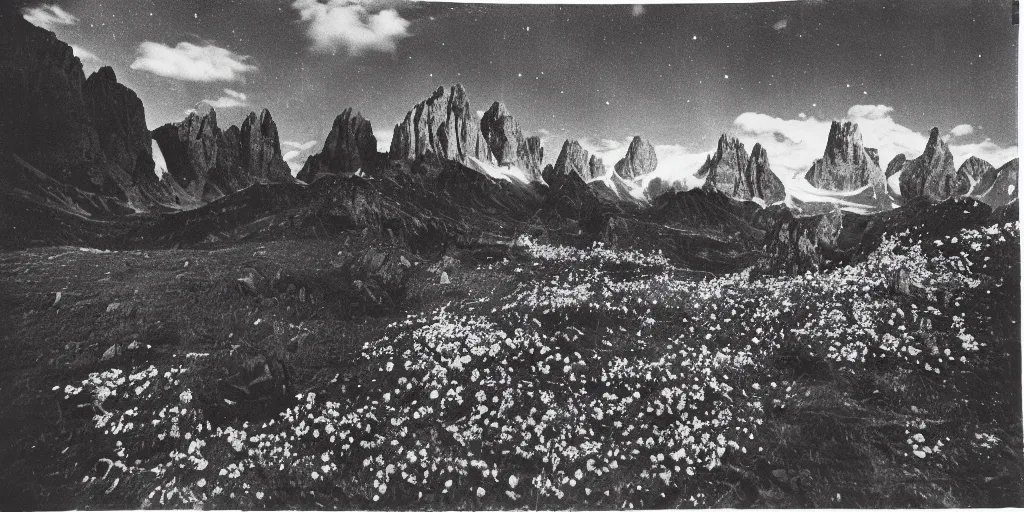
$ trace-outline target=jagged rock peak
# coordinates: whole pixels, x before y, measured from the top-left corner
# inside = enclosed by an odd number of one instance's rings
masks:
[[[591,155],[588,163],[588,167],[590,174],[591,179],[601,177],[606,174],[606,169],[603,160],[595,155]]]
[[[326,173],[334,174],[353,173],[361,170],[368,175],[376,172],[379,161],[377,153],[377,141],[370,122],[359,113],[353,114],[353,110],[350,106],[337,116],[324,144],[322,152],[308,158],[302,170],[298,173],[297,178],[306,182],[310,182],[320,175]]]
[[[936,127],[931,130],[928,141],[922,154],[914,160],[906,161],[897,172],[901,172],[899,180],[901,194],[906,200],[910,200],[921,197],[933,202],[942,201],[954,195],[960,186],[952,155],[947,145],[939,136],[940,130]]]
[[[956,195],[966,195],[971,193],[976,189],[980,191],[985,190],[990,187],[995,178],[995,174],[996,168],[988,162],[976,156],[971,156],[964,161],[958,169],[957,174],[957,182]]]
[[[587,181],[593,177],[591,173],[589,153],[575,140],[566,140],[563,145],[556,162],[550,172],[543,176],[544,180],[550,184],[554,184],[556,178],[575,172],[583,181]]]
[[[487,143],[481,135],[475,112],[471,109],[466,90],[461,84],[455,84],[450,90],[440,87],[427,99],[415,105],[400,124],[396,125],[389,153],[390,159],[415,159],[429,156],[462,162],[471,157],[490,162],[495,162]]]
[[[541,140],[539,136],[531,136],[524,139],[519,146],[517,153],[520,168],[524,171],[531,180],[539,181],[543,180],[542,173],[542,168],[544,160],[544,150]]]
[[[251,112],[243,122],[239,135],[242,149],[242,167],[257,181],[262,183],[290,181],[291,175],[289,168],[283,159],[277,127],[268,109],[263,109],[257,118],[256,112]]]
[[[744,146],[735,136],[723,133],[719,138],[716,152],[713,156],[709,156],[705,163],[697,172],[696,177],[705,179],[704,188],[710,190],[714,189],[734,197],[742,194],[742,175],[746,168],[749,158]]]
[[[825,150],[821,159],[816,160],[805,176],[808,182],[814,187],[834,191],[844,191],[855,190],[868,185],[872,187],[875,200],[884,205],[888,200],[887,187],[884,175],[875,157],[864,147],[862,135],[856,123],[832,121]]]
[[[654,171],[657,167],[658,162],[656,153],[653,145],[648,141],[644,140],[639,136],[634,136],[627,150],[625,157],[617,162],[614,167],[616,173],[626,179],[630,179],[644,175]]]
[[[997,169],[986,172],[972,190],[970,196],[995,208],[1008,204],[1018,198],[1019,158],[1014,158]]]
[[[784,200],[786,195],[784,185],[771,169],[767,153],[760,143],[756,143],[751,152],[742,180],[743,189],[739,191],[734,197],[745,199],[751,199],[758,198],[769,204]]]
[[[480,128],[492,154],[499,165],[514,165],[518,157],[518,150],[523,138],[519,126],[504,104],[495,101],[481,118]]]
[[[168,172],[186,192],[206,202],[242,189],[254,183],[287,182],[292,180],[290,172],[282,157],[277,129],[270,113],[265,108],[258,117],[253,111],[243,120],[242,127],[232,126],[223,131],[218,127],[216,111],[212,108],[204,115],[191,111],[183,121],[164,125],[151,132],[166,160]]]

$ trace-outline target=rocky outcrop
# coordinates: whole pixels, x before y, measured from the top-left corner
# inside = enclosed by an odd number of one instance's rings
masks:
[[[874,191],[876,200],[881,201],[888,196],[885,177],[878,163],[877,152],[871,148],[864,148],[863,139],[857,124],[849,122],[841,123],[833,120],[829,133],[823,157],[815,161],[804,177],[813,186],[821,189],[833,191],[847,191],[854,190],[870,185]]]
[[[223,131],[218,127],[216,113],[212,108],[206,115],[191,112],[182,122],[166,124],[151,132],[166,160],[169,173],[185,192],[206,202],[245,188],[255,183],[289,182],[293,180],[281,154],[278,132],[269,112],[265,109],[258,115],[250,113],[239,128],[232,126]]]
[[[709,155],[706,161],[696,174],[696,178],[705,178],[703,187],[707,190],[716,190],[725,194],[734,199],[745,201],[759,199],[769,204],[786,198],[784,186],[771,170],[766,152],[760,144],[755,144],[752,153],[748,156],[744,146],[739,140],[724,133],[719,140],[717,149],[714,155]]]
[[[413,160],[426,157],[441,158],[463,163],[470,157],[493,163],[494,159],[487,143],[480,131],[474,112],[471,108],[465,88],[460,84],[456,84],[448,90],[440,86],[430,98],[416,105],[395,128],[389,153],[390,160],[400,159]]]
[[[737,199],[747,200],[758,198],[769,204],[784,200],[786,196],[784,185],[770,168],[767,153],[758,142],[752,150],[741,180],[738,182],[739,188],[732,196]]]
[[[604,160],[595,156],[597,155],[591,155],[588,163],[588,167],[591,179],[601,177],[605,175],[607,171],[603,161]]]
[[[519,145],[518,152],[518,165],[527,175],[531,179],[535,181],[539,181],[543,180],[542,173],[544,158],[544,150],[539,136],[529,136]]]
[[[308,183],[324,173],[335,174],[354,173],[361,170],[366,174],[373,174],[379,166],[376,137],[374,136],[371,123],[359,113],[353,114],[352,108],[348,108],[337,117],[320,153],[309,157],[301,171],[297,174],[297,178]]]
[[[146,123],[144,106],[134,91],[119,83],[112,68],[102,67],[88,78],[84,85],[84,97],[99,138],[100,145],[109,162],[126,171],[134,183],[155,183],[157,179],[152,154],[152,143]]]
[[[887,178],[892,176],[901,171],[903,167],[907,160],[906,156],[902,154],[897,154],[889,163],[886,169],[885,174]]]
[[[589,154],[576,140],[567,140],[564,143],[554,166],[549,169],[545,169],[543,178],[549,185],[553,185],[557,178],[568,175],[571,173],[576,173],[582,181],[586,182],[592,178]]]
[[[154,171],[149,134],[146,129],[144,107],[133,91],[118,83],[112,68],[103,67],[86,80],[81,63],[70,47],[48,31],[30,24],[10,1],[0,4],[0,44],[4,55],[0,64],[0,152],[14,154],[36,169],[58,181],[86,192],[110,197],[133,209],[146,210],[154,206],[153,189],[158,181]]]
[[[480,122],[480,130],[496,163],[500,165],[515,166],[524,171],[529,179],[534,180],[542,179],[543,150],[539,136],[528,137],[524,136],[518,124],[505,105],[499,102],[494,102],[484,114]]]
[[[709,155],[706,161],[697,172],[696,177],[705,179],[704,188],[710,190],[717,190],[733,197],[742,190],[743,174],[747,165],[749,158],[744,146],[738,139],[727,134],[722,134],[719,139],[717,149],[714,155]]]
[[[644,140],[639,136],[634,136],[627,150],[626,156],[618,161],[614,166],[615,172],[625,179],[630,179],[644,175],[654,171],[657,167],[658,162],[656,153],[653,145],[649,142]]]
[[[991,186],[995,176],[996,169],[988,162],[975,156],[971,156],[963,162],[957,171],[957,182],[955,195],[961,196],[970,194],[976,187],[980,185],[979,190],[984,190]]]
[[[1015,158],[999,168],[984,173],[971,192],[969,196],[994,208],[999,208],[1016,200],[1018,196],[1019,159]]]
[[[939,202],[955,195],[958,185],[957,172],[954,164],[952,155],[946,143],[940,139],[938,128],[932,128],[928,142],[922,155],[913,160],[903,161],[898,168],[894,167],[895,163],[891,163],[887,172],[901,172],[899,179],[900,193],[904,199],[909,201],[917,198],[923,198],[932,202]]]
[[[480,125],[481,132],[484,137],[495,160],[498,165],[516,165],[518,158],[518,150],[523,141],[522,133],[517,122],[507,109],[505,105],[499,102],[494,102],[481,118]]]
[[[263,109],[258,117],[252,111],[243,122],[240,130],[241,158],[241,166],[250,177],[256,182],[262,183],[291,181],[292,176],[289,168],[283,159],[278,131],[270,113],[267,109]]]

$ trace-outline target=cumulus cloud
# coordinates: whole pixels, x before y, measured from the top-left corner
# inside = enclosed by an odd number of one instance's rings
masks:
[[[1013,159],[1018,157],[1018,147],[1014,145],[1004,148],[996,144],[991,139],[987,138],[983,141],[978,143],[950,145],[950,150],[954,157],[954,160],[958,166],[965,160],[971,156],[975,156],[984,160],[998,167]]]
[[[229,89],[222,89],[225,95],[213,100],[205,99],[202,101],[214,108],[226,108],[241,107],[249,105],[246,94]]]
[[[638,17],[642,16],[645,12],[645,8],[643,5],[637,4],[632,6],[632,16],[634,17]]]
[[[610,168],[614,166],[616,162],[624,157],[627,151],[631,138],[618,140],[608,139],[588,139],[579,140],[580,145],[590,154],[602,159],[606,167]],[[561,145],[557,149],[561,151]]]
[[[760,143],[767,151],[772,168],[783,180],[801,177],[817,158],[823,154],[831,120],[820,120],[814,117],[801,116],[797,119],[785,119],[755,112],[746,112],[734,119],[734,127],[740,140],[750,149],[754,143]],[[883,105],[854,105],[847,111],[847,120],[857,123],[866,147],[877,148],[882,169],[899,153],[914,159],[922,153],[928,140],[928,132],[918,132],[900,124],[892,117],[893,108]],[[983,142],[974,144],[949,145],[957,166],[969,156],[974,155],[994,163],[1002,163],[1016,156],[1017,150],[1016,146],[1004,148],[987,139]]]
[[[641,178],[641,185],[645,190],[653,179],[658,178],[669,184],[673,184],[683,190],[697,188],[703,185],[704,180],[696,177],[696,173],[709,155],[714,152],[714,148],[708,148],[704,151],[694,150],[682,145],[676,144],[672,145],[655,145],[655,152],[658,160],[658,164],[655,170]]]
[[[21,11],[24,18],[34,25],[49,30],[53,30],[58,26],[65,26],[74,25],[78,22],[78,18],[56,5],[48,4],[42,4],[37,7],[25,8]]]
[[[400,16],[396,9],[388,8],[372,14],[364,3],[353,0],[329,0],[325,3],[315,0],[295,0],[292,4],[293,8],[298,11],[302,22],[306,23],[306,33],[312,43],[312,50],[323,53],[334,53],[344,48],[353,57],[373,51],[391,53],[395,52],[398,41],[409,36],[408,30],[410,22]]]
[[[954,137],[960,137],[968,135],[974,133],[974,129],[972,125],[968,124],[961,124],[954,127],[950,130],[950,135]]]
[[[886,118],[894,109],[891,107],[884,105],[853,105],[848,111],[847,116],[851,119],[857,119],[876,120]]]
[[[774,30],[779,31],[784,30],[788,25],[788,19],[784,19],[786,18],[780,20],[773,24],[773,26]]]
[[[236,54],[229,50],[212,45],[199,46],[188,42],[181,42],[173,48],[159,43],[146,41],[140,44],[137,50],[138,56],[130,68],[145,71],[161,76],[179,80],[199,82],[234,81],[243,81],[245,73],[257,70],[256,66],[246,63],[249,57]]]

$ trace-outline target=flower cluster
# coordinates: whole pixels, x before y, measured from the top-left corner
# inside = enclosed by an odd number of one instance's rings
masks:
[[[716,470],[732,458],[762,450],[760,430],[771,411],[787,407],[793,383],[778,375],[776,362],[787,353],[852,370],[873,366],[894,367],[933,380],[968,371],[973,359],[987,348],[986,335],[964,306],[994,285],[983,267],[996,262],[995,254],[1020,246],[1016,223],[972,230],[938,240],[919,240],[907,233],[886,239],[864,262],[827,272],[753,280],[747,272],[700,281],[677,277],[664,257],[597,247],[587,250],[547,246],[519,239],[536,264],[531,278],[503,297],[475,298],[393,323],[384,336],[363,345],[360,379],[301,395],[273,421],[211,425],[184,377],[190,371],[183,367],[104,371],[63,389],[66,396],[96,410],[94,427],[116,441],[111,465],[146,491],[147,505],[166,507],[188,504],[268,506],[299,494],[314,504],[344,506],[562,506],[650,507],[668,504],[706,505]],[[909,459],[929,460],[945,452],[945,442],[926,431],[924,421],[913,421],[893,444],[904,446]],[[994,446],[998,439],[978,436],[978,446]],[[101,475],[102,491],[111,492],[109,475]]]

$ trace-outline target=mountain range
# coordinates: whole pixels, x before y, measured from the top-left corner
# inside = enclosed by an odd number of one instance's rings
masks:
[[[251,236],[310,236],[335,230],[372,228],[420,244],[432,239],[460,243],[498,232],[505,236],[532,230],[554,237],[618,240],[645,233],[697,268],[732,268],[755,257],[765,235],[780,232],[778,224],[802,217],[875,213],[907,206],[922,209],[967,199],[1001,211],[1017,208],[1017,158],[996,167],[973,156],[956,169],[948,147],[934,128],[921,155],[911,160],[900,154],[882,169],[876,150],[866,147],[857,123],[834,121],[824,141],[824,152],[803,175],[813,195],[792,189],[771,168],[768,152],[758,143],[749,152],[736,137],[722,133],[715,151],[694,174],[703,185],[685,190],[682,183],[651,177],[660,162],[652,141],[635,135],[621,161],[605,163],[574,140],[565,140],[551,162],[540,137],[526,135],[509,106],[495,101],[479,116],[465,86],[438,87],[394,126],[389,152],[378,152],[371,122],[351,107],[337,116],[319,153],[310,156],[294,178],[283,158],[279,133],[270,111],[252,112],[237,124],[221,129],[214,109],[148,130],[143,102],[106,66],[87,77],[70,47],[48,31],[30,24],[9,7],[0,7],[0,37],[10,54],[0,62],[0,96],[5,114],[0,118],[0,228],[7,248],[59,243],[126,246],[218,243]],[[157,173],[151,147],[155,140],[166,162],[166,172]]]

